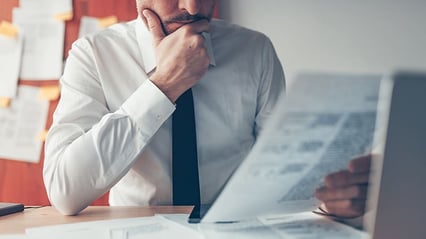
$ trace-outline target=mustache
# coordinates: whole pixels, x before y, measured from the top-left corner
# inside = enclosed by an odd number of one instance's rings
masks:
[[[192,15],[186,12],[183,13],[171,18],[164,21],[164,25],[166,25],[174,23],[181,23],[194,22],[202,20],[205,20],[210,21],[211,17],[212,16],[201,15],[203,14],[198,14]]]

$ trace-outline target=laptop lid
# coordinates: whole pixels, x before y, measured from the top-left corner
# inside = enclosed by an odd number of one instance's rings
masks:
[[[393,76],[390,105],[384,142],[383,155],[373,160],[373,166],[372,185],[370,195],[370,207],[374,209],[371,218],[366,218],[366,227],[374,239],[403,238],[418,239],[426,237],[426,227],[424,222],[426,213],[426,119],[426,74],[406,73],[402,72]]]

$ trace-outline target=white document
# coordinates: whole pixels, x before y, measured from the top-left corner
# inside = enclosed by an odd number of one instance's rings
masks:
[[[262,217],[245,221],[229,223],[205,223],[199,224],[200,231],[206,239],[215,239],[219,238],[224,239],[247,239],[251,238],[255,239],[259,238],[266,239],[313,239],[322,238],[339,239],[343,238],[348,239],[360,239],[365,238],[368,234],[348,226],[328,219],[310,212],[281,215],[270,217]]]
[[[203,235],[205,239],[279,239],[282,237],[270,227],[264,224],[257,219],[251,219],[251,220],[229,223],[203,223],[199,224],[200,231]]]
[[[316,215],[311,212],[306,212],[302,213],[283,215],[272,217],[264,217],[259,219],[263,224],[268,226],[283,238],[291,238],[298,239],[296,238],[311,239],[323,238],[332,239],[360,239],[365,238],[369,235],[366,232],[360,231],[343,224],[335,222],[322,216]]]
[[[9,235],[5,234],[7,235],[0,235],[0,239],[29,239],[31,238],[25,235],[15,234],[17,235]]]
[[[0,108],[0,158],[4,158],[25,161],[35,163],[39,162],[42,145],[42,141],[38,138],[39,134],[45,130],[46,122],[48,114],[49,105],[48,101],[39,97],[40,90],[38,87],[26,86],[19,86],[18,91],[17,98],[11,101],[10,107],[6,108]]]
[[[20,0],[20,6],[22,9],[29,10],[34,12],[38,12],[49,13],[52,17],[56,14],[71,13],[73,12],[72,1],[73,0],[53,0],[55,1],[49,0]]]
[[[49,14],[39,13],[28,10],[24,10],[16,7],[13,11],[13,23],[21,28],[24,39],[24,44],[21,69],[20,72],[20,78],[30,80],[46,80],[59,79],[62,74],[63,62],[63,54],[65,27],[65,23],[55,19]]]
[[[80,38],[88,34],[97,32],[103,29],[105,29],[100,25],[99,20],[100,19],[93,17],[84,16],[80,19],[79,38]]]
[[[315,209],[319,204],[314,195],[315,189],[322,185],[324,176],[330,173],[346,168],[348,163],[353,157],[370,151],[375,127],[376,111],[381,77],[371,76],[306,75],[297,78],[285,97],[281,100],[252,150],[230,179],[201,222],[232,221],[245,219],[263,215],[301,212]]]
[[[26,234],[34,239],[55,239],[59,238],[64,239],[86,239],[100,238],[107,239],[137,239],[141,238],[160,239],[181,238],[194,239],[200,239],[200,235],[194,231],[164,218],[160,216],[155,216],[151,217],[147,217],[109,220],[102,221],[86,222],[72,224],[68,224],[27,229]]]
[[[189,223],[188,220],[189,214],[157,214],[155,215],[160,216],[168,220],[172,221],[190,229],[195,230],[193,231],[198,231],[198,224],[193,223]]]
[[[22,34],[18,33],[18,37],[12,37],[4,36],[0,34],[0,70],[1,74],[0,85],[0,97],[15,98],[17,89],[21,60],[22,51],[23,45],[23,41]]]

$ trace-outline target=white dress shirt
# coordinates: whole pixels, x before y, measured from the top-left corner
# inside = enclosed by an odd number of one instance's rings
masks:
[[[172,157],[171,116],[176,107],[149,79],[149,74],[157,67],[150,33],[140,18],[134,21],[115,25],[99,33],[87,36],[75,42],[69,55],[61,81],[61,98],[54,115],[54,122],[47,136],[44,169],[44,180],[51,204],[64,214],[76,214],[110,189],[110,205],[166,205],[172,203],[171,170]],[[283,71],[270,40],[262,34],[217,20],[212,20],[210,29],[211,41],[205,44],[212,46],[215,63],[193,88],[196,123],[201,196],[202,203],[211,202],[234,170],[250,151],[263,124],[270,114],[279,96],[285,88]]]

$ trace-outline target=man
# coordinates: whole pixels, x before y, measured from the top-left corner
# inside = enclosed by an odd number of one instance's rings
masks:
[[[114,26],[98,34],[85,37],[77,41],[70,52],[61,82],[62,96],[54,116],[54,122],[47,137],[44,173],[45,184],[51,203],[64,214],[71,215],[79,212],[104,193],[110,190],[110,205],[161,205],[174,203],[173,187],[172,116],[180,104],[178,99],[187,92],[193,92],[201,201],[210,203],[233,171],[249,152],[284,88],[284,77],[282,68],[270,41],[262,34],[220,21],[211,20],[215,0],[138,0],[137,5],[139,17],[136,21]],[[360,180],[352,180],[353,176],[363,169],[355,160],[353,170],[330,176],[325,188],[319,190],[319,197],[323,199],[331,213],[344,216],[358,216],[363,210],[353,210],[353,201],[364,196],[351,191],[359,189]]]

